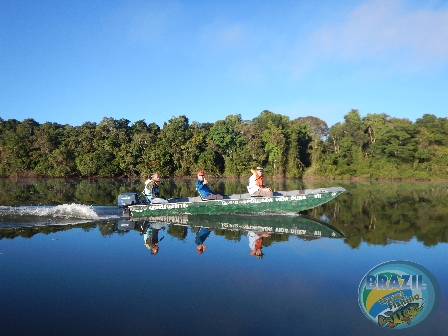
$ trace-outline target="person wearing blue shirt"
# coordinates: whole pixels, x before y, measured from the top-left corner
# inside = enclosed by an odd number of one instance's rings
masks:
[[[214,194],[210,189],[207,184],[208,182],[205,177],[205,175],[203,171],[199,171],[198,174],[198,178],[195,184],[197,190],[203,200],[222,200],[223,196],[219,194]]]

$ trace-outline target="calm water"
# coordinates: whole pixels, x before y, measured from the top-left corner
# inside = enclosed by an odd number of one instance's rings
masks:
[[[139,180],[62,180],[0,180],[0,318],[2,335],[130,335],[362,335],[380,335],[387,333],[364,317],[358,303],[358,286],[364,275],[377,264],[391,260],[410,260],[421,264],[431,271],[439,281],[442,293],[441,303],[436,313],[419,325],[397,333],[413,335],[445,335],[448,328],[447,260],[448,252],[448,183],[401,183],[321,181],[271,181],[271,185],[277,190],[331,186],[344,186],[348,191],[331,202],[302,214],[325,222],[344,233],[345,238],[318,238],[308,235],[290,234],[292,228],[301,229],[303,217],[291,214],[279,216],[221,216],[176,218],[180,225],[161,220],[156,223],[123,219],[113,206],[117,194],[126,191],[138,191],[144,184]],[[263,239],[263,258],[251,257],[247,230],[250,226],[281,227],[283,222],[289,233],[279,231]],[[194,196],[194,186],[186,181],[165,181],[161,193],[168,196]],[[244,192],[245,180],[214,180],[211,187],[223,193]],[[212,230],[204,242],[206,249],[201,255],[196,250],[197,238],[202,226],[213,226]],[[151,252],[151,247],[158,241],[158,253]],[[146,240],[148,232],[153,232],[150,241]]]

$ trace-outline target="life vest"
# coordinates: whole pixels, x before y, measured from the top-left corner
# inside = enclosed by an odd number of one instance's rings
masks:
[[[264,184],[263,183],[263,177],[259,175],[256,175],[255,178],[256,185],[260,188],[263,188]]]
[[[158,182],[152,180],[148,180],[146,184],[146,187],[150,193],[151,194],[147,196],[153,197],[151,196],[153,195],[157,197],[159,196],[159,188]],[[148,188],[148,184],[153,184],[152,193],[150,188]]]
[[[153,180],[154,186],[153,192],[155,196],[159,196],[159,187],[158,182],[154,181]]]

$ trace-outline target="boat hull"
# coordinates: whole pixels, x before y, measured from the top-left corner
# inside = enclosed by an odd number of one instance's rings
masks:
[[[343,188],[327,188],[314,190],[283,192],[276,192],[273,197],[243,197],[243,195],[235,195],[225,196],[224,200],[194,201],[183,202],[181,201],[175,201],[165,204],[137,205],[129,206],[129,210],[132,217],[141,217],[180,214],[221,214],[244,213],[262,213],[295,212],[307,210],[321,205],[335,198],[346,190]]]

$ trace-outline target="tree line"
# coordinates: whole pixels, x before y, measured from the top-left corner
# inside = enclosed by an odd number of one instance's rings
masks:
[[[344,122],[328,127],[325,121],[311,116],[294,119],[265,110],[251,120],[243,120],[241,115],[230,115],[213,123],[190,122],[185,115],[171,118],[160,127],[154,123],[146,123],[143,119],[133,123],[126,119],[103,118],[100,123],[86,122],[79,127],[49,122],[41,124],[30,118],[20,121],[14,119],[4,120],[0,117],[0,177],[24,177],[31,176],[54,177],[145,177],[156,171],[164,177],[179,177],[195,175],[198,170],[205,170],[208,175],[227,177],[247,176],[250,168],[262,165],[269,176],[294,178],[311,177],[347,178],[354,177],[381,178],[448,178],[448,119],[426,114],[415,122],[391,117],[385,114],[370,114],[362,118],[358,110],[352,110],[345,115]]]

